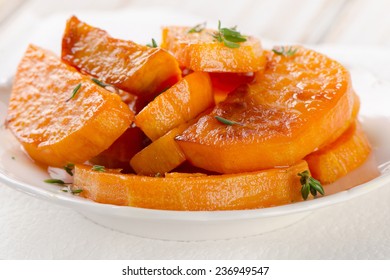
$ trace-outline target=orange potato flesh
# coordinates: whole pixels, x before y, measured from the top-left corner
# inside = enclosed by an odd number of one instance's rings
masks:
[[[181,78],[181,73],[176,59],[166,51],[159,48],[152,48],[134,43],[134,42],[112,38],[105,31],[91,26],[78,20],[74,15],[68,20],[63,37],[62,46],[62,59],[82,72],[93,76],[104,82],[149,100],[164,90],[177,82]]]
[[[35,46],[30,45],[20,63],[14,81],[8,112],[7,122],[9,128],[23,146],[32,159],[47,165],[61,167],[68,163],[82,163],[108,148],[129,126],[135,116],[122,101],[118,95],[110,92],[92,82],[88,77],[82,75],[73,68],[64,63],[52,53]],[[74,98],[70,99],[73,91],[79,83],[81,85]]]
[[[308,155],[305,159],[308,163],[311,172],[314,178],[325,184],[333,183],[338,179],[344,176],[364,163],[370,154],[371,148],[368,140],[360,124],[356,121],[333,143],[313,153]]]
[[[120,168],[127,172],[131,171],[129,164],[130,159],[132,159],[134,155],[141,151],[145,146],[145,139],[146,137],[142,131],[137,127],[129,127],[110,147],[95,157],[89,160],[91,163],[104,166],[107,168]]]
[[[162,42],[161,47],[173,53],[182,68],[187,68],[195,71],[214,72],[232,72],[236,73],[255,72],[260,71],[264,68],[266,61],[263,49],[260,43],[256,38],[248,37],[246,42],[240,43],[240,48],[231,48],[227,47],[222,43],[215,41],[212,35],[216,30],[206,29],[198,33],[188,33],[190,27],[169,26],[162,29]]]
[[[204,176],[194,175],[194,177],[182,176],[176,176],[163,178],[134,175],[124,175],[115,170],[107,170],[103,172],[92,171],[91,166],[81,165],[75,165],[74,184],[77,189],[83,189],[82,196],[100,203],[104,203],[137,207],[155,209],[200,211],[205,210],[228,210],[251,209],[281,205],[302,200],[300,191],[301,186],[298,173],[308,169],[306,161],[301,161],[288,168],[272,169],[240,174]]]
[[[210,79],[208,73],[195,72],[188,75],[172,87],[158,96],[151,102],[136,116],[135,121],[136,125],[141,128],[146,135],[152,140],[156,140],[170,130],[179,125],[194,118],[195,117],[214,103]]]
[[[228,94],[233,91],[241,85],[252,82],[254,77],[253,73],[246,73],[242,74],[232,73],[209,73],[210,75],[213,91],[215,103],[217,104],[225,100]]]
[[[360,99],[358,95],[354,92],[353,95],[353,105],[352,109],[351,118],[343,124],[340,128],[336,130],[330,138],[317,148],[320,149],[336,141],[351,125],[355,123],[360,109]]]
[[[210,114],[199,119],[197,123],[191,126],[176,138],[186,157],[194,165],[208,170],[224,173],[234,173],[272,168],[279,166],[288,166],[303,158],[331,139],[342,134],[342,129],[351,119],[354,103],[354,97],[349,72],[337,62],[323,55],[297,46],[297,51],[295,55],[287,57],[270,53],[266,69],[255,82],[241,87],[229,95],[225,101],[218,104]],[[217,121],[214,116],[218,116],[240,123],[240,125],[227,125]]]
[[[163,136],[156,140],[139,152],[131,159],[130,164],[131,166],[137,174],[150,175],[163,174],[172,170],[177,167],[186,160],[185,156],[176,142],[174,138],[188,127],[187,123],[173,129]]]
[[[126,130],[110,147],[98,155],[88,161],[94,164],[104,166],[107,168],[113,168],[111,169],[121,168],[125,172],[132,172],[129,162],[131,158],[145,147],[149,140],[141,130],[133,124],[133,125]],[[131,111],[135,113],[139,112],[143,107],[143,102],[136,96],[127,92],[120,90],[112,90],[120,96],[122,101],[127,104]]]

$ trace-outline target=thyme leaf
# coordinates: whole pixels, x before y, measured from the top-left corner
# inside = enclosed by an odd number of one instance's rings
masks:
[[[112,86],[110,85],[105,83],[95,78],[90,79],[96,84],[104,88],[108,87],[106,86]]]
[[[319,181],[315,179],[310,175],[308,170],[306,170],[298,174],[299,177],[300,175],[300,182],[302,186],[301,191],[302,196],[304,200],[308,200],[307,199],[310,193],[313,197],[316,197],[318,192],[319,193],[324,196],[325,192],[323,188],[323,187]]]
[[[73,170],[75,165],[73,163],[69,163],[63,167],[66,172],[71,176],[73,176]]]
[[[52,184],[63,185],[67,184],[62,180],[58,179],[45,179],[44,182],[47,183]]]
[[[94,165],[92,168],[93,171],[104,172],[105,172],[105,167],[100,165]]]
[[[147,44],[146,46],[153,48],[157,48],[158,46],[154,38],[151,39],[151,44]]]
[[[294,48],[291,46],[287,48],[288,47],[281,46],[283,47],[274,47],[272,50],[275,54],[280,55],[286,56],[287,57],[295,55],[295,54],[298,50],[298,48]]]
[[[199,33],[201,32],[206,28],[207,22],[203,22],[203,23],[198,24],[193,27],[190,29],[189,29],[187,33]]]
[[[218,31],[213,34],[212,35],[215,40],[219,42],[223,42],[226,47],[233,48],[239,48],[240,44],[239,43],[247,41],[247,38],[238,31],[236,26],[231,28],[221,27],[221,21],[218,21]]]
[[[221,123],[229,126],[238,125],[242,125],[240,126],[244,125],[242,123],[230,120],[224,118],[219,116],[214,116],[215,119]]]
[[[67,102],[74,98],[78,92],[82,85],[82,83],[80,83],[73,89],[72,94],[66,101]]]
[[[78,194],[84,191],[81,189],[72,189],[68,186],[69,187],[62,188],[61,191],[64,192],[75,194]]]

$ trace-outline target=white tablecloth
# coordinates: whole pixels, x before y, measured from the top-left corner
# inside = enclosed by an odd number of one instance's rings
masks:
[[[0,259],[386,259],[390,258],[390,187],[380,189],[346,203],[319,210],[297,223],[289,227],[257,236],[229,240],[190,242],[160,241],[136,237],[113,231],[95,224],[72,210],[60,207],[31,197],[13,190],[4,186],[0,186]]]

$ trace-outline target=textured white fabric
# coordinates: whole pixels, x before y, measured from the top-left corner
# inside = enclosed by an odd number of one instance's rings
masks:
[[[110,230],[95,224],[74,211],[36,199],[1,185],[0,190],[0,259],[192,259],[390,259],[390,186],[378,190],[345,203],[316,211],[303,220],[289,227],[257,236],[229,240],[190,242],[160,241],[136,237]]]

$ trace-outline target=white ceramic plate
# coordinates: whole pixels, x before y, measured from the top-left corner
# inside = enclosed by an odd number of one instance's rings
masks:
[[[0,181],[13,188],[39,198],[74,209],[99,224],[124,232],[145,237],[175,240],[195,240],[228,238],[252,235],[274,230],[294,223],[319,208],[344,202],[390,183],[390,169],[388,164],[390,160],[390,113],[387,107],[390,103],[390,83],[383,78],[383,74],[390,61],[390,53],[385,50],[316,47],[323,52],[342,61],[351,71],[355,88],[361,99],[361,120],[374,148],[370,164],[375,159],[375,165],[380,171],[381,175],[366,183],[342,192],[313,200],[282,206],[264,209],[233,211],[195,212],[165,211],[108,205],[100,204],[62,192],[58,187],[46,184],[42,181],[48,178],[47,171],[36,165],[26,156],[13,136],[1,125],[0,130]],[[187,16],[170,14],[156,16],[152,24],[153,12],[126,11],[121,13],[111,14],[86,15],[79,17],[104,28],[114,30],[123,37],[145,42],[146,38],[157,37],[160,25],[171,23],[185,23],[192,24],[200,21]],[[33,42],[58,52],[65,15],[51,18],[42,23],[43,27],[31,37]],[[4,122],[10,90],[10,84],[2,84],[0,88],[0,124]],[[348,175],[339,182],[339,187],[348,184],[366,171],[366,166]],[[127,31],[128,36],[124,36],[127,27],[137,25],[137,32]],[[15,58],[19,55],[14,53]]]

